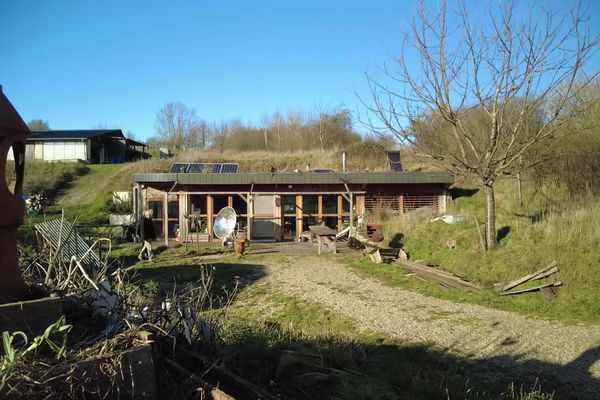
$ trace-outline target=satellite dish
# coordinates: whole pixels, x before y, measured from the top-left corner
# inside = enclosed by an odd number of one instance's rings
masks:
[[[216,236],[221,239],[225,239],[231,236],[235,229],[236,225],[237,216],[235,210],[231,207],[223,207],[218,213],[215,218],[213,231]]]

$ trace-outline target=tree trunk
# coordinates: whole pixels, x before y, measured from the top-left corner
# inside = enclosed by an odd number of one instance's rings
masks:
[[[487,250],[495,249],[497,241],[495,223],[495,204],[494,187],[493,189],[494,182],[488,182],[484,184],[485,188],[486,200],[486,246]]]

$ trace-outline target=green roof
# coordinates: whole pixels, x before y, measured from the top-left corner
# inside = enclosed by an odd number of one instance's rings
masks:
[[[454,183],[454,174],[447,172],[350,172],[348,173],[240,173],[221,174],[199,173],[151,173],[133,174],[132,178],[134,182],[150,184],[159,183],[177,182],[183,185],[207,185],[282,184],[449,184]]]

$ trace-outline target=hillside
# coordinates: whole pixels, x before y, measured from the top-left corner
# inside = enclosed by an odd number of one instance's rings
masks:
[[[573,199],[561,187],[549,186],[540,187],[526,181],[523,208],[517,200],[514,181],[505,180],[497,188],[499,249],[488,253],[482,252],[474,218],[484,221],[483,197],[475,182],[458,178],[453,188],[454,201],[448,212],[468,217],[464,224],[448,225],[441,222],[431,223],[429,214],[416,212],[399,217],[384,218],[384,227],[387,241],[391,246],[402,246],[413,260],[423,260],[478,283],[488,290],[476,295],[443,291],[434,286],[408,279],[392,265],[375,266],[363,263],[352,265],[364,274],[378,277],[388,284],[407,287],[440,297],[486,305],[554,319],[600,323],[600,295],[596,289],[600,284],[600,277],[594,272],[600,260],[596,250],[600,244],[600,210],[596,196]],[[131,189],[131,174],[142,172],[166,172],[175,161],[238,162],[242,172],[268,171],[272,166],[279,171],[291,171],[309,164],[313,167],[339,169],[339,152],[262,153],[258,152],[243,153],[207,151],[181,154],[169,160],[152,159],[134,163],[113,165],[91,165],[79,170],[79,174],[65,174],[63,184],[50,199],[46,217],[65,209],[67,216],[72,219],[77,215],[79,223],[107,223],[112,191]],[[522,276],[555,260],[559,264],[560,272],[553,277],[564,283],[557,298],[548,300],[536,293],[510,297],[499,297],[491,290],[494,283],[508,281]],[[350,170],[364,170],[368,164],[373,170],[384,169],[385,163],[375,157],[354,154],[349,157]],[[406,154],[403,161],[407,169],[436,169]],[[35,168],[27,171],[26,179],[35,179]],[[457,243],[451,250],[446,243],[450,239]],[[48,169],[39,171],[48,175]]]

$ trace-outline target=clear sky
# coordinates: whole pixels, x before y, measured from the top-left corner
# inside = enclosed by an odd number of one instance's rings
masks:
[[[413,4],[411,0],[259,1],[60,0],[44,1],[0,0],[0,81],[5,93],[26,121],[40,118],[48,121],[52,129],[85,129],[103,126],[132,132],[142,140],[153,134],[156,111],[169,101],[179,101],[196,109],[199,116],[209,121],[239,117],[244,121],[258,124],[265,113],[295,109],[314,110],[319,104],[330,109],[340,106],[355,110],[360,107],[355,92],[367,97],[368,92],[364,76],[365,71],[373,72],[398,50],[401,30],[412,12]],[[599,6],[593,5],[593,16],[597,21]]]

